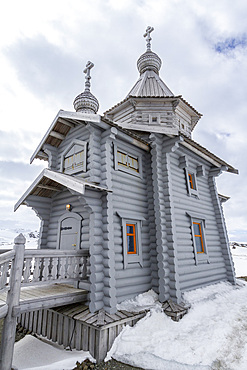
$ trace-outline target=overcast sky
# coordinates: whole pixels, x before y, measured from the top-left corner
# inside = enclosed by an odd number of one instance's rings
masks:
[[[247,177],[246,154],[247,132],[247,2],[240,0],[95,0],[91,1],[85,0],[14,0],[2,2],[0,10],[0,199],[0,228],[38,228],[39,220],[32,209],[22,206],[14,214],[13,206],[47,163],[36,159],[30,166],[29,159],[56,115],[59,109],[73,111],[73,99],[85,89],[83,69],[89,59],[96,65],[92,71],[91,90],[100,102],[100,114],[123,99],[139,77],[136,65],[137,58],[147,49],[143,35],[148,24],[156,28],[152,34],[152,50],[158,54],[162,60],[161,77],[175,95],[181,95],[203,115],[194,131],[193,139],[238,169],[239,175],[225,173],[217,179],[219,193],[232,197],[224,206],[230,240],[247,241]]]

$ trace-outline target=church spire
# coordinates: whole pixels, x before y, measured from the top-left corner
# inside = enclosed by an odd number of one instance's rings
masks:
[[[150,35],[154,30],[154,28],[150,26],[148,26],[144,35],[143,35],[146,39],[147,45],[147,49],[145,53],[141,55],[137,62],[137,66],[141,76],[145,71],[150,70],[154,71],[157,75],[158,74],[161,67],[162,62],[158,55],[151,51],[151,41],[152,39]]]
[[[90,91],[91,84],[90,83],[91,75],[90,77],[90,72],[94,65],[91,61],[87,61],[86,68],[82,72],[86,74],[85,79],[85,88],[84,92],[78,95],[75,99],[73,104],[76,111],[76,112],[93,113],[97,113],[99,107],[99,103],[97,99]]]

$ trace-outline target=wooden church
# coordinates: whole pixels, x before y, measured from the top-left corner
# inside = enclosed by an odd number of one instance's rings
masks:
[[[191,134],[202,115],[180,95],[175,96],[160,77],[161,58],[151,50],[151,33],[154,28],[148,27],[145,34],[148,49],[138,58],[137,65],[140,76],[125,98],[102,115],[97,114],[99,102],[90,91],[90,84],[92,63],[88,62],[85,71],[85,91],[77,96],[74,101],[75,112],[60,110],[32,156],[31,162],[36,158],[47,161],[48,165],[36,179],[15,206],[15,210],[22,204],[32,208],[41,220],[39,249],[60,250],[84,250],[88,255],[88,280],[80,282],[79,287],[88,290],[88,306],[91,313],[103,310],[110,315],[116,313],[118,303],[151,289],[158,293],[160,302],[171,300],[176,303],[181,303],[183,292],[221,281],[235,282],[234,270],[222,208],[222,202],[227,199],[217,193],[215,178],[223,172],[237,173],[236,169],[191,139]]]

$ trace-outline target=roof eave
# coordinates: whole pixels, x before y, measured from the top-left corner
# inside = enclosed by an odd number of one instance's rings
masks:
[[[44,169],[40,174],[34,181],[14,206],[14,212],[19,208],[19,206],[23,204],[28,196],[35,190],[44,178],[50,179],[56,183],[61,185],[80,194],[85,194],[85,187],[87,186],[96,190],[111,192],[111,190],[106,188],[89,182],[80,178],[80,179],[76,177],[47,169]],[[62,191],[58,187],[57,191]]]
[[[59,140],[63,141],[63,135],[58,132],[52,131],[59,120],[59,119],[63,121],[61,123],[65,122],[69,127],[71,122],[75,125],[84,122],[93,122],[97,123],[100,122],[100,115],[96,114],[91,114],[76,112],[72,112],[60,110],[57,114],[49,128],[36,149],[30,159],[30,163],[32,163],[35,158],[39,158],[42,159],[47,160],[48,158],[42,150],[43,146],[47,141],[48,137],[51,136],[55,137]],[[41,153],[41,155],[38,154]]]

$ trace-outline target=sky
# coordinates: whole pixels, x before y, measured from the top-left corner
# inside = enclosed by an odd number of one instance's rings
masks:
[[[91,74],[91,90],[100,102],[99,115],[124,99],[139,77],[135,62],[146,49],[146,43],[143,35],[148,25],[153,26],[152,41],[152,50],[158,54],[162,60],[160,76],[175,95],[181,95],[198,111],[203,114],[193,133],[193,139],[239,170],[239,175],[225,173],[217,179],[218,192],[231,197],[224,207],[230,241],[247,241],[247,202],[246,198],[247,188],[246,146],[247,138],[246,124],[247,116],[247,3],[241,0],[142,0],[96,0],[92,1],[82,0],[41,0],[14,0],[1,3],[0,10],[0,156],[0,228],[35,229],[39,228],[39,220],[31,208],[22,205],[14,214],[13,206],[48,163],[36,159],[31,166],[28,161],[59,110],[74,111],[73,104],[74,98],[85,89],[83,69],[89,59],[95,64]]]

